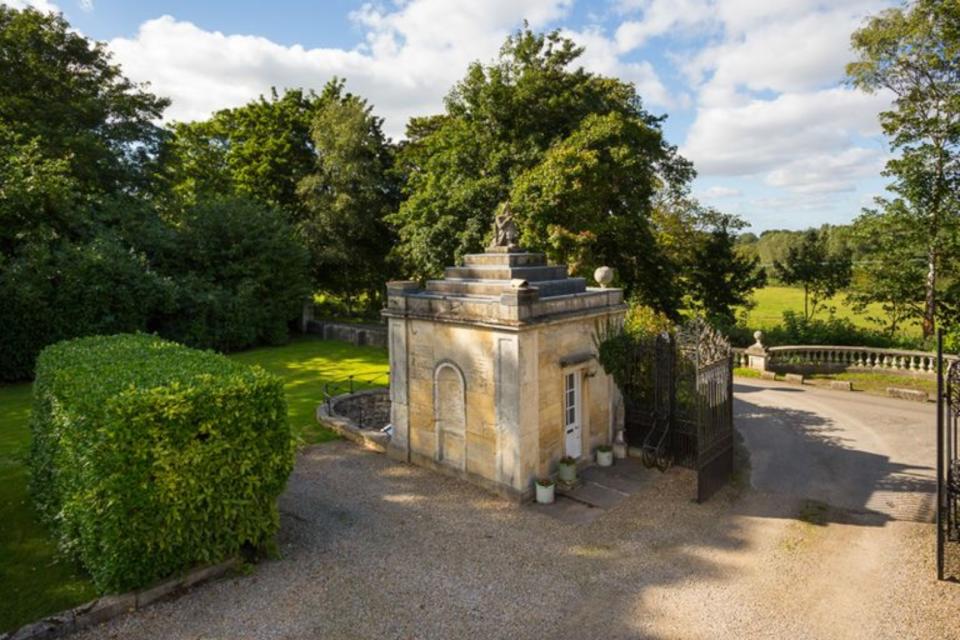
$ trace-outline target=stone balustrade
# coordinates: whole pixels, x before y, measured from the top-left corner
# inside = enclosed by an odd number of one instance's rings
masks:
[[[744,368],[748,367],[748,357],[744,348],[732,348],[731,352],[734,368]]]
[[[764,369],[780,372],[821,373],[841,371],[861,371],[908,374],[932,377],[936,375],[937,359],[935,353],[918,351],[861,347],[818,345],[790,345],[792,346],[765,347],[766,360]],[[735,367],[750,367],[749,349],[733,349],[733,362]],[[957,360],[959,356],[947,355],[945,361]]]

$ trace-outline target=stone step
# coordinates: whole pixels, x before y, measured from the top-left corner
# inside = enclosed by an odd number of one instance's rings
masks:
[[[447,279],[426,281],[426,290],[432,292],[453,295],[472,295],[495,296],[512,289],[509,281],[501,280],[477,279]],[[580,293],[586,291],[586,280],[582,278],[566,278],[557,280],[534,281],[529,286],[538,290],[540,298]]]
[[[567,277],[567,270],[565,266],[513,266],[491,265],[472,265],[460,267],[446,267],[445,272],[445,279],[496,280],[503,280],[522,279],[532,283],[537,281],[560,280]]]
[[[517,267],[515,266],[547,266],[545,254],[522,252],[516,253],[494,253],[468,254],[464,256],[464,266],[481,266],[488,265]]]

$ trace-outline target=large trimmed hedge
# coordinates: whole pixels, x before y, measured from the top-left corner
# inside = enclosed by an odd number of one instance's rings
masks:
[[[145,334],[70,339],[45,348],[37,362],[32,423],[31,484],[37,506],[56,531],[62,549],[82,561],[101,592],[125,591],[203,563],[216,562],[235,555],[245,548],[260,548],[270,543],[280,523],[276,503],[293,466],[293,450],[281,380],[259,368],[242,365],[212,352],[201,352]]]

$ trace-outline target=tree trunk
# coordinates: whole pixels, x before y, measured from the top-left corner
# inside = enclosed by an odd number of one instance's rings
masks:
[[[936,302],[937,252],[935,246],[930,246],[928,253],[928,271],[925,283],[925,298],[924,311],[922,323],[923,336],[926,338],[932,336],[935,330]]]

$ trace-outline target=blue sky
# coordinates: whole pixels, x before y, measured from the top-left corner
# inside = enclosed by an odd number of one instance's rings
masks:
[[[391,137],[400,137],[409,116],[441,111],[443,96],[472,60],[491,60],[506,35],[527,19],[535,29],[558,28],[587,48],[582,63],[590,70],[635,82],[650,112],[668,114],[665,133],[700,172],[693,191],[704,202],[748,219],[754,231],[848,222],[884,188],[879,174],[889,152],[877,124],[877,113],[889,104],[887,95],[866,95],[842,84],[844,64],[850,59],[849,34],[869,15],[891,4],[881,0],[396,0],[370,3],[333,0],[298,2],[290,0],[221,2],[86,0],[12,0],[62,12],[80,33],[106,42],[128,75],[174,100],[167,119],[202,119],[218,108],[240,105],[275,86],[318,88],[334,75],[346,78],[349,89],[370,99]]]

